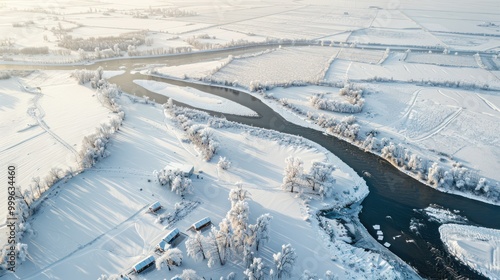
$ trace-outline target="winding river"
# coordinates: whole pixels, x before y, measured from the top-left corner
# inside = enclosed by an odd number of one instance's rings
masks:
[[[377,237],[373,225],[380,225],[386,240],[391,243],[390,250],[417,270],[422,277],[433,279],[485,279],[459,262],[447,253],[439,237],[439,223],[431,220],[419,210],[432,205],[438,205],[445,209],[453,210],[468,219],[466,223],[486,227],[500,229],[500,219],[493,218],[499,216],[500,207],[437,191],[404,174],[383,159],[365,152],[346,142],[312,129],[299,126],[289,122],[258,99],[244,92],[208,85],[204,85],[136,74],[130,74],[129,70],[149,64],[160,64],[177,65],[224,57],[230,54],[235,55],[263,50],[268,47],[252,47],[235,50],[154,58],[134,59],[123,59],[99,62],[89,66],[36,66],[0,65],[0,69],[36,69],[65,70],[77,68],[95,69],[100,66],[107,70],[116,70],[123,65],[128,70],[125,74],[111,78],[110,82],[118,84],[126,92],[141,96],[146,95],[160,103],[166,102],[167,98],[136,85],[132,81],[136,79],[149,79],[181,86],[187,86],[237,102],[259,113],[259,118],[224,115],[228,120],[305,137],[325,147],[354,169],[360,176],[370,174],[364,177],[371,192],[362,203],[363,210],[360,215],[360,220],[371,235]],[[419,223],[416,231],[409,230],[411,221]],[[217,115],[221,113],[209,112]]]

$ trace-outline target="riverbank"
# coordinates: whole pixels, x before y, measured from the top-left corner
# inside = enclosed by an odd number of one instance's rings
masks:
[[[278,251],[283,243],[291,243],[297,252],[298,260],[292,276],[299,277],[306,269],[321,276],[327,269],[342,278],[365,278],[375,274],[388,279],[398,279],[402,277],[398,269],[408,269],[404,274],[419,279],[402,261],[396,270],[391,262],[375,253],[352,247],[341,240],[328,240],[318,226],[314,217],[319,208],[342,207],[360,201],[369,193],[366,184],[353,170],[324,148],[306,139],[217,119],[200,112],[178,109],[192,121],[192,125],[208,126],[221,146],[215,155],[225,157],[233,163],[228,170],[219,169],[215,160],[205,161],[201,156],[200,150],[188,141],[184,141],[185,133],[174,119],[165,114],[161,105],[148,103],[139,98],[122,94],[119,103],[126,114],[123,125],[108,143],[108,157],[103,159],[92,168],[58,184],[31,219],[33,233],[22,240],[27,244],[30,257],[17,267],[16,276],[25,279],[44,279],[47,275],[63,277],[69,273],[67,269],[78,265],[83,274],[70,274],[76,279],[96,278],[103,274],[126,274],[131,266],[153,250],[155,245],[166,229],[179,228],[182,232],[195,221],[208,215],[216,226],[221,221],[229,205],[227,195],[236,182],[242,182],[243,188],[251,193],[249,221],[253,221],[261,214],[268,212],[273,216],[269,242],[264,245],[259,257],[272,267],[272,253]],[[280,189],[285,159],[291,155],[304,159],[306,171],[313,161],[323,161],[336,166],[334,174],[336,185],[334,197],[321,202],[315,193],[292,193]],[[164,167],[166,162],[180,162],[194,164],[196,178],[192,175],[193,194],[186,194],[183,198],[157,183],[153,171]],[[240,275],[244,267],[239,257],[232,259],[224,266],[207,267],[185,256],[181,268],[173,267],[172,276],[183,269],[192,268],[205,277],[224,277],[232,271]],[[188,203],[185,213],[167,223],[157,222],[155,216],[145,212],[152,199],[160,201],[165,209],[159,214],[167,217],[176,209]],[[148,271],[148,278],[164,277],[165,271]],[[186,252],[185,242],[181,242],[177,247]],[[65,228],[64,232],[51,230],[51,228]],[[6,279],[15,278],[10,274],[6,274]],[[81,208],[82,202],[86,205],[85,210]]]
[[[326,133],[350,143],[362,150],[376,155],[382,158],[382,152],[366,148],[365,143],[361,140],[356,140],[337,134],[331,134],[324,128],[316,124],[308,118],[306,114],[298,113],[292,108],[285,106],[279,102],[279,98],[270,98],[258,92],[254,92],[238,86],[233,86],[216,84],[217,87],[240,91],[250,95],[260,100],[288,121],[304,127],[311,128],[321,132]],[[437,187],[433,185],[427,180],[422,179],[422,176],[418,173],[408,171],[406,167],[399,165],[392,161],[387,161],[389,162],[403,173],[419,181],[423,184],[442,192],[461,196],[498,206],[500,206],[500,201],[496,199],[494,200],[484,196],[475,195],[469,192],[464,192],[457,189],[449,188]],[[150,73],[146,70],[142,70],[141,74],[149,75],[170,80],[183,81],[181,82],[212,86],[211,83],[196,79],[181,79],[176,77],[159,75]],[[495,187],[495,182],[492,182],[492,187]],[[365,130],[370,128],[363,128]]]

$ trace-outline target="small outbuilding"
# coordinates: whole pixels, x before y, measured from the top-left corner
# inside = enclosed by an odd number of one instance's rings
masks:
[[[198,221],[191,226],[191,228],[195,230],[199,230],[211,224],[211,219],[208,217],[206,217]]]
[[[194,165],[175,163],[170,163],[166,165],[164,169],[166,170],[170,170],[174,171],[179,170],[182,174],[185,177],[189,177],[193,174],[194,170]]]
[[[153,212],[153,213],[157,211],[162,208],[162,206],[159,201],[157,201],[155,202],[149,206],[149,212]]]
[[[144,259],[137,263],[133,266],[133,270],[137,273],[140,273],[145,270],[151,266],[155,264],[155,260],[154,256],[150,255],[150,256]]]
[[[171,231],[165,236],[162,239],[158,244],[157,247],[158,250],[162,252],[168,249],[169,248],[171,243],[180,235],[180,231],[176,228]]]

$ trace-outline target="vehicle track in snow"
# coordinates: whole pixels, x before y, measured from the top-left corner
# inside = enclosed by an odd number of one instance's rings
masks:
[[[444,129],[453,121],[460,115],[463,110],[463,108],[459,108],[456,112],[453,113],[443,120],[443,122],[423,135],[419,137],[409,139],[414,142],[419,142],[428,139],[433,136],[440,132]]]
[[[78,152],[70,145],[66,142],[60,137],[51,130],[49,126],[45,123],[43,119],[45,116],[45,112],[43,108],[39,103],[39,101],[43,96],[40,89],[35,90],[35,89],[25,86],[20,83],[20,85],[24,91],[36,95],[32,100],[33,102],[33,106],[28,108],[27,114],[31,117],[37,122],[39,126],[55,139],[58,142],[65,147],[74,154],[78,160]]]
[[[107,231],[102,233],[95,238],[91,240],[85,244],[81,245],[77,248],[61,258],[54,262],[25,277],[24,279],[38,279],[37,276],[43,273],[47,270],[68,259],[83,249],[93,244],[112,231],[115,230],[124,224],[130,221],[145,210],[150,204],[148,203],[128,218]]]

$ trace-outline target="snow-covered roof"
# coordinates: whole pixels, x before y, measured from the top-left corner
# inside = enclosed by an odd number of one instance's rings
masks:
[[[142,260],[134,265],[134,270],[139,271],[150,264],[155,261],[155,259],[153,255],[150,255],[150,256]]]
[[[185,174],[192,173],[193,169],[194,171],[194,167],[193,165],[177,163],[169,163],[165,166],[165,170],[171,170],[176,171],[174,170],[179,170]]]
[[[152,204],[150,204],[152,205],[148,208],[154,210],[160,208],[161,206],[160,202],[158,201],[157,201]]]
[[[209,217],[206,217],[202,219],[193,224],[192,227],[197,230],[198,229],[203,226],[206,225],[206,224],[211,222],[211,221]]]
[[[158,248],[164,251],[165,251],[170,248],[170,244],[165,241],[166,240],[161,240],[158,245]]]
[[[174,229],[167,234],[162,240],[168,243],[169,243],[180,233],[178,229],[176,228]]]

